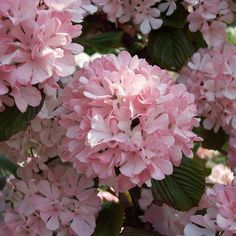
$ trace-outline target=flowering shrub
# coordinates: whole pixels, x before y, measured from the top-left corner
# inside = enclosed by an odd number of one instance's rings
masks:
[[[33,0],[0,0],[0,236],[112,236],[197,235],[221,235],[232,236],[236,234],[236,78],[235,65],[236,51],[235,14],[236,8],[234,0]]]

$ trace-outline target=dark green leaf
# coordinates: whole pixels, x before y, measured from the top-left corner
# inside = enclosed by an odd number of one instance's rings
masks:
[[[19,110],[16,106],[10,107],[6,107],[6,109],[2,112],[0,112],[0,141],[4,141],[9,139],[12,136],[22,130],[26,129],[30,121],[35,118],[35,117],[41,109],[42,106],[44,101],[43,97],[41,104],[37,107],[33,107],[29,106],[27,110],[23,113],[19,111]]]
[[[160,30],[152,31],[149,35],[148,50],[148,54],[150,58],[152,63],[156,64],[163,68],[177,71],[181,69],[181,68],[192,55],[195,51],[194,47],[187,34],[184,29],[178,29],[163,27]]]
[[[123,221],[124,211],[120,204],[110,203],[108,203],[104,205],[102,210],[101,210],[97,219],[96,226],[96,228],[93,236],[118,236],[121,230],[122,224],[123,226]]]
[[[152,189],[155,201],[160,203],[165,203],[178,210],[187,211],[193,207],[197,206],[204,192],[205,188],[204,167],[201,160],[195,159],[191,159],[184,157],[179,167],[175,167],[172,175],[168,176],[163,180],[160,181],[152,180]]]
[[[125,227],[121,234],[119,235],[124,236],[155,236],[159,235],[157,233],[149,232],[139,229],[138,229],[131,227]]]
[[[202,127],[200,129],[200,134],[199,134],[204,140],[202,143],[202,147],[209,149],[217,150],[222,151],[222,148],[227,141],[229,137],[228,136],[221,127],[216,134],[213,130],[207,130]]]
[[[97,52],[103,54],[107,53],[111,53],[115,51],[115,49],[122,47],[122,43],[121,42],[123,34],[123,32],[119,31],[116,31],[112,32],[101,33],[93,35],[78,38],[77,41],[79,43],[83,46],[84,46],[85,52],[89,54],[92,54]]]
[[[196,51],[201,48],[206,48],[207,46],[206,42],[204,40],[201,32],[200,31],[194,32],[190,32],[192,31],[187,30],[187,34],[188,38],[192,43],[194,47],[195,51]]]
[[[16,174],[17,166],[13,163],[7,158],[3,155],[0,154],[0,169],[1,175],[5,175],[3,173],[7,172],[6,171],[16,176]]]

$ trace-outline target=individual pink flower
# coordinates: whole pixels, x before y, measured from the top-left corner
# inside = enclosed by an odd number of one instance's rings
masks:
[[[162,12],[166,12],[167,17],[168,16],[173,14],[173,12],[177,9],[176,2],[175,4],[176,0],[164,0],[166,1],[162,2],[158,5],[158,9]]]
[[[73,162],[76,169],[90,177],[99,177],[100,181],[123,191],[135,185],[141,185],[145,182],[149,182],[151,178],[159,180],[172,173],[173,165],[179,166],[183,153],[187,156],[192,156],[193,141],[200,139],[190,130],[199,123],[195,116],[196,109],[193,96],[187,92],[183,84],[175,85],[173,81],[165,71],[156,66],[151,66],[144,60],[132,57],[126,52],[121,52],[118,57],[112,55],[96,59],[90,63],[85,64],[84,68],[76,73],[72,84],[66,88],[63,97],[63,103],[66,113],[61,116],[61,124],[66,130],[66,137],[63,142],[62,149],[63,149],[62,160]]]
[[[156,29],[160,28],[163,22],[160,18],[159,20],[160,12],[158,8],[152,7],[155,3],[155,1],[151,0],[147,0],[141,1],[143,0],[137,0],[136,5],[137,3],[136,10],[137,12],[134,17],[134,23],[139,25],[140,23],[140,30],[145,34],[149,33],[151,30],[152,29]]]

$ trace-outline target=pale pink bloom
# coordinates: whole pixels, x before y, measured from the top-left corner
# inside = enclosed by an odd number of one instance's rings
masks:
[[[75,62],[73,54],[79,53],[84,49],[79,45],[72,43],[72,38],[79,36],[81,33],[81,26],[71,24],[72,16],[62,12],[53,12],[39,1],[27,1],[20,0],[14,1],[5,1],[0,3],[0,16],[1,20],[0,27],[0,74],[1,78],[0,85],[0,106],[2,111],[5,105],[11,104],[13,98],[16,105],[21,112],[25,112],[28,106],[37,107],[41,100],[41,94],[39,90],[43,89],[46,93],[49,87],[57,88],[57,83],[61,77],[65,77],[72,74],[75,70]],[[85,0],[82,5],[86,8],[90,4]]]
[[[17,25],[26,20],[29,20],[35,17],[36,15],[37,7],[39,3],[39,0],[32,1],[30,0],[7,0],[9,1],[4,1],[0,3],[0,15],[2,15],[10,19],[14,25]]]
[[[198,31],[198,30],[202,33],[204,38],[206,42],[209,46],[219,46],[225,39],[226,35],[224,31],[226,24],[224,23],[230,23],[234,20],[233,13],[234,8],[231,0],[219,1],[221,0],[202,0],[201,3],[195,5],[190,13],[187,18],[189,23],[189,29],[194,32]]]
[[[198,119],[194,118],[196,110],[193,96],[188,93],[183,85],[175,85],[173,81],[165,71],[156,66],[149,66],[145,60],[132,57],[126,52],[121,52],[117,58],[113,55],[95,59],[92,63],[85,63],[84,68],[76,73],[73,82],[65,90],[63,97],[63,104],[66,111],[61,117],[61,124],[66,130],[66,137],[63,141],[62,149],[63,153],[62,160],[73,162],[76,169],[90,177],[99,177],[101,183],[107,184],[117,189],[124,191],[133,186],[149,182],[151,178],[162,179],[173,172],[173,165],[177,166],[180,164],[183,152],[186,156],[192,156],[193,141],[200,140],[190,129],[198,125]]]
[[[136,25],[138,26],[141,32],[145,34],[149,33],[152,29],[156,29],[160,28],[163,22],[160,18],[160,10],[154,5],[161,0],[156,1],[152,0],[129,0],[131,1],[125,0],[124,1],[118,0],[92,0],[98,7],[100,9],[107,15],[107,19],[112,22],[117,22],[124,23],[128,21],[132,21]],[[172,11],[172,5],[168,14]]]
[[[91,4],[90,0],[70,0],[66,1],[62,0],[45,0],[44,2],[51,10],[61,12],[66,12],[70,16],[71,20],[77,23],[81,23],[83,19],[86,15],[95,13],[97,11],[97,7],[92,4]]]
[[[144,220],[146,222],[148,222],[152,224],[152,225],[155,230],[163,235],[171,236],[174,235],[183,235],[184,228],[187,223],[188,223],[191,216],[195,213],[196,209],[197,208],[194,208],[188,212],[184,212],[178,211],[170,207],[165,204],[161,206],[160,206],[153,204],[145,211]]]
[[[214,21],[209,25],[207,25],[202,28],[202,31],[204,39],[208,45],[210,45],[214,47],[216,46],[220,46],[225,40],[226,38],[225,27],[226,27],[225,23],[216,21]]]
[[[198,151],[196,152],[199,158],[200,157],[202,159],[214,158],[215,157],[219,155],[220,153],[217,151],[213,150],[200,147],[196,150]]]
[[[191,217],[191,221],[196,224],[206,229],[209,233],[212,232],[223,231],[227,235],[234,235],[236,232],[236,193],[235,176],[234,179],[231,183],[226,185],[218,184],[214,185],[212,189],[207,189],[207,195],[209,203],[206,214],[204,216],[200,215],[195,215]]]
[[[134,23],[140,25],[140,29],[142,33],[146,34],[150,32],[152,28],[153,29],[157,29],[160,28],[163,22],[162,20],[158,18],[160,16],[160,12],[157,8],[153,7],[152,7],[155,3],[155,1],[151,0],[146,0],[142,1],[140,0],[136,0],[136,8],[135,8],[137,12],[134,17]]]
[[[152,193],[150,189],[146,189],[142,188],[141,191],[141,195],[139,200],[138,201],[139,204],[141,209],[144,210],[145,210],[151,205],[153,201],[153,197]]]
[[[105,202],[105,201],[118,203],[119,201],[119,200],[116,196],[111,193],[107,191],[100,190],[98,194],[99,198],[103,201],[101,202]]]
[[[215,184],[215,183],[224,184],[226,185],[231,183],[234,177],[233,176],[233,172],[227,167],[222,164],[216,164],[212,169],[211,175],[207,177],[207,182]]]
[[[184,229],[184,235],[187,236],[197,236],[201,235],[208,236],[215,236],[216,231],[209,228],[203,228],[198,226],[194,224],[189,223],[189,224],[186,225]]]
[[[52,231],[47,230],[43,222],[42,221],[38,216],[34,215],[29,216],[25,217],[18,213],[18,212],[11,209],[6,212],[4,222],[5,224],[2,225],[0,229],[0,234],[1,236],[5,235],[22,236],[42,236],[40,235],[47,236],[52,236]]]
[[[231,169],[232,169],[236,168],[236,137],[235,132],[232,132],[230,136],[229,143],[229,147],[227,151],[228,151],[228,162]]]
[[[4,215],[4,222],[0,230],[0,236],[7,232],[11,235],[20,235],[24,236],[28,235],[37,236],[41,235],[50,236],[58,232],[63,235],[91,236],[95,228],[96,215],[100,209],[100,200],[97,195],[93,180],[88,179],[84,176],[78,175],[73,168],[59,164],[55,167],[53,167],[40,173],[28,176],[28,178],[25,174],[23,180],[15,179],[12,183],[14,187],[14,191],[9,199],[12,203],[13,209],[9,207]],[[24,171],[28,171],[27,167]]]
[[[21,112],[25,112],[27,109],[28,105],[35,107],[39,105],[41,101],[41,94],[39,90],[34,87],[28,87],[18,86],[20,87],[15,86],[11,93],[10,93],[14,98],[16,105]]]
[[[204,49],[200,49],[193,57],[190,61],[187,66],[183,67],[179,77],[178,81],[185,83],[189,91],[193,93],[195,97],[198,109],[198,115],[205,117],[203,124],[206,129],[210,129],[214,128],[215,133],[221,126],[229,135],[236,128],[235,121],[236,109],[235,94],[236,90],[235,63],[235,59],[236,47],[225,43],[218,48]]]
[[[162,2],[158,5],[158,9],[162,12],[166,12],[165,14],[168,16],[172,15],[173,13],[177,8],[176,3],[175,4],[176,0],[164,0],[166,1]]]

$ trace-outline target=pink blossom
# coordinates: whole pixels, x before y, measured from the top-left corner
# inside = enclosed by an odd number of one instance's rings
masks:
[[[120,23],[131,21],[139,28],[141,32],[145,34],[149,33],[152,29],[156,29],[160,28],[163,22],[160,18],[160,10],[154,5],[161,0],[156,1],[152,0],[132,0],[130,1],[126,0],[122,1],[118,0],[92,0],[98,7],[100,9],[106,14],[109,21],[114,22],[120,21]],[[165,9],[169,8],[170,10],[167,11],[167,14],[172,14],[174,10],[172,6],[168,6],[161,9]]]
[[[177,8],[175,1],[177,0],[164,0],[166,1],[162,2],[158,5],[158,9],[162,12],[165,12],[166,10],[166,15],[168,16],[173,14],[173,13]]]
[[[235,219],[236,213],[236,191],[235,178],[230,184],[226,185],[218,184],[214,185],[212,189],[207,189],[207,193],[209,204],[206,214],[204,216],[200,215],[195,215],[190,218],[192,222],[203,227],[210,232],[215,233],[218,231],[223,231],[227,235],[234,235],[236,232],[236,217]]]
[[[207,182],[215,184],[215,183],[224,184],[230,184],[232,181],[234,177],[233,178],[233,173],[228,167],[223,165],[224,164],[216,164],[212,169],[211,175],[207,177]]]
[[[191,149],[195,140],[199,140],[195,134],[191,132],[192,127],[198,125],[198,119],[194,118],[196,110],[193,97],[188,93],[183,85],[175,85],[167,73],[156,66],[152,67],[143,60],[136,57],[132,57],[126,52],[121,52],[118,57],[110,56],[99,58],[88,64],[85,64],[84,68],[76,73],[72,84],[67,87],[63,96],[64,107],[68,111],[61,116],[61,124],[67,131],[62,148],[63,150],[62,161],[72,161],[76,169],[90,177],[98,176],[100,181],[123,191],[125,186],[129,188],[133,185],[140,185],[152,178],[161,179],[173,172],[173,165],[179,166],[183,153],[188,156],[192,155]]]
[[[231,169],[232,169],[236,168],[236,136],[234,132],[232,132],[230,136],[229,143],[229,147],[227,151],[228,151],[228,162]]]
[[[197,4],[190,13],[187,18],[189,23],[189,29],[194,32],[200,30],[206,42],[210,46],[219,46],[224,40],[226,36],[224,31],[226,24],[224,23],[231,23],[234,19],[233,15],[233,11],[235,7],[231,0],[226,0],[222,1],[218,0],[202,0],[201,3]]]
[[[183,68],[178,79],[181,82],[185,83],[189,91],[194,94],[196,101],[199,115],[205,117],[203,124],[206,129],[210,129],[214,128],[215,133],[221,126],[228,134],[236,129],[235,122],[236,109],[235,96],[236,89],[235,85],[236,83],[234,71],[236,47],[228,44],[224,44],[218,48],[206,49],[201,49],[195,54],[193,56],[188,65]]]
[[[96,12],[97,8],[92,4],[91,4],[90,0],[70,0],[66,1],[62,0],[44,0],[45,4],[49,7],[50,10],[58,12],[63,12],[67,13],[70,17],[72,21],[79,23],[81,23],[84,17],[88,14],[92,14]]]
[[[187,223],[188,223],[190,218],[194,213],[197,210],[194,208],[188,212],[184,212],[178,211],[164,204],[164,205],[160,206],[153,204],[145,211],[144,220],[152,224],[152,225],[155,230],[163,235],[169,235],[167,236],[176,235],[183,235],[184,228]]]
[[[95,228],[95,224],[96,216],[100,208],[100,202],[95,190],[93,181],[84,176],[78,175],[74,169],[70,167],[66,167],[59,164],[56,166],[37,174],[35,174],[21,180],[16,179],[12,182],[15,190],[9,200],[13,202],[13,206],[8,208],[4,216],[4,223],[0,230],[0,235],[1,235],[7,232],[11,235],[28,235],[37,236],[41,235],[50,236],[58,232],[63,235],[91,236]]]
[[[44,2],[23,0],[19,0],[15,1],[9,0],[0,3],[0,16],[1,20],[0,27],[0,73],[1,77],[0,86],[0,106],[2,111],[5,105],[9,106],[14,104],[13,100],[21,112],[25,112],[29,105],[34,107],[38,106],[41,100],[41,95],[40,90],[44,89],[44,93],[48,91],[47,87],[56,87],[60,77],[64,77],[72,74],[75,70],[75,62],[73,54],[82,52],[82,47],[72,43],[72,38],[79,36],[81,33],[81,25],[73,25],[71,21],[74,16],[72,12],[68,14],[62,11],[56,12],[46,6]],[[80,6],[85,8],[89,6],[88,1],[84,1]],[[78,9],[78,6],[73,5],[72,10]]]
[[[160,17],[160,12],[157,8],[153,7],[152,9],[151,5],[152,7],[155,3],[155,1],[151,0],[147,0],[141,1],[137,0],[137,6],[136,8],[137,12],[134,17],[134,21],[136,24],[140,24],[140,30],[145,34],[149,33],[151,30],[152,29],[157,29],[161,27],[162,23],[163,23],[161,19],[158,19],[159,15]]]

